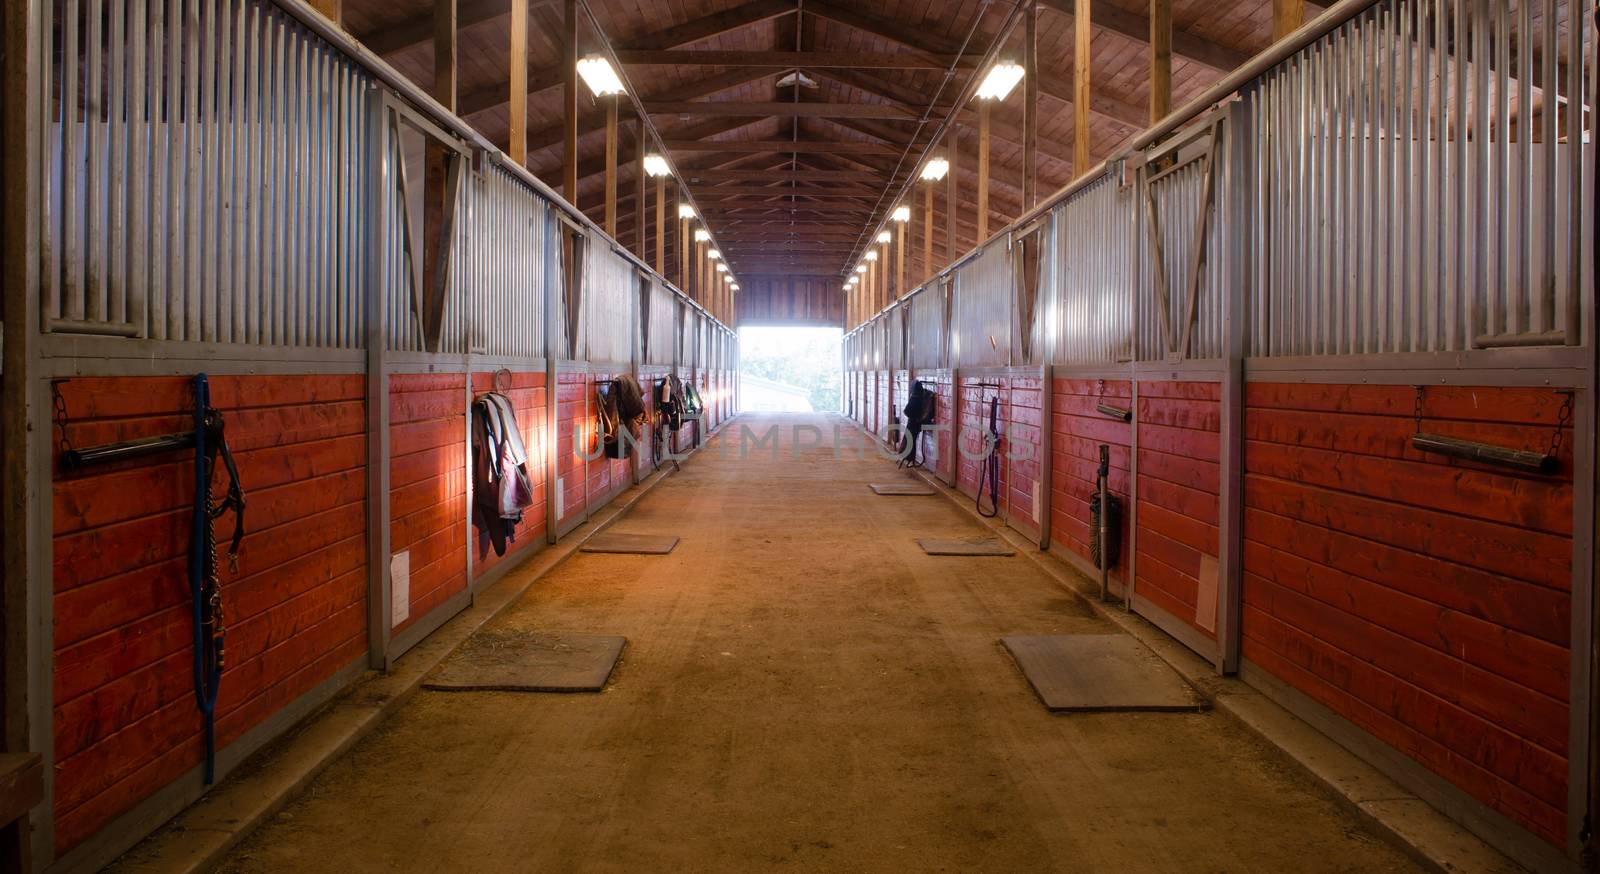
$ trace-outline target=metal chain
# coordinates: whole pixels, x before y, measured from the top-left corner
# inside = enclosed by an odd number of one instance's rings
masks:
[[[1558,418],[1547,455],[1553,457],[1558,456],[1561,445],[1563,433],[1572,416],[1574,403],[1574,393],[1571,389],[1557,392],[1564,396],[1562,404],[1558,412]]]
[[[63,380],[56,380],[51,383],[54,428],[57,436],[57,447],[63,456],[72,451],[73,448],[67,435],[68,414],[65,400],[60,391],[60,385]]]
[[[1425,385],[1417,385],[1413,387],[1415,391],[1414,410],[1414,432],[1421,433],[1422,425],[1423,405]]]

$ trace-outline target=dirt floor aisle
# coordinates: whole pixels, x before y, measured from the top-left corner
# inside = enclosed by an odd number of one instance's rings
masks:
[[[630,643],[607,691],[589,695],[421,692],[388,723],[318,779],[311,790],[237,850],[222,869],[231,872],[341,872],[982,871],[1369,872],[1413,869],[1413,865],[1236,723],[1217,713],[1052,716],[1043,710],[997,639],[1003,634],[1112,630],[1025,558],[927,558],[913,543],[918,536],[971,536],[980,530],[942,497],[879,498],[865,484],[899,475],[881,456],[834,458],[834,428],[859,441],[854,428],[836,417],[744,416],[724,432],[725,457],[714,442],[646,498],[617,530],[682,535],[680,547],[669,557],[579,555],[534,586],[497,625],[626,635]],[[781,424],[784,448],[737,458],[740,424],[759,432]],[[790,451],[795,424],[816,425],[823,445]]]

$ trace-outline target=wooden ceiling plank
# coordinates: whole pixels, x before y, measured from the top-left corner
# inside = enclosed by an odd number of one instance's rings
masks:
[[[664,145],[669,150],[691,152],[766,153],[862,154],[867,155],[893,156],[900,154],[898,149],[876,143],[769,140],[747,141],[714,141],[683,139],[675,137],[667,140]]]
[[[808,102],[704,102],[645,100],[644,105],[647,113],[663,115],[685,115],[715,117],[793,117],[887,119],[909,121],[916,119],[918,114],[899,105],[879,104],[855,104]]]
[[[617,54],[619,62],[625,65],[704,66],[751,66],[784,69],[791,68],[820,69],[830,67],[893,69],[926,69],[945,70],[953,61],[960,69],[972,69],[977,60],[966,56],[959,60],[944,56],[925,56],[918,53],[828,52],[809,51],[657,50],[619,50]]]
[[[1180,56],[1223,73],[1230,72],[1245,63],[1249,57],[1249,53],[1202,38],[1185,31],[1174,31],[1172,41],[1173,51]],[[1108,3],[1099,3],[1091,11],[1091,23],[1141,45],[1147,45],[1150,32],[1150,21],[1147,16],[1120,8]],[[1070,16],[1075,0],[1041,0],[1046,8]]]

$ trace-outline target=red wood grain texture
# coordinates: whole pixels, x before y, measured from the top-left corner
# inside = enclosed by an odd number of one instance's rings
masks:
[[[1216,603],[1199,604],[1203,562],[1217,559],[1220,479],[1220,384],[1195,381],[1141,381],[1138,385],[1138,523],[1135,592],[1208,638],[1215,639]]]
[[[467,374],[394,374],[390,376],[390,533],[392,554],[410,552],[409,616],[394,626],[396,633],[408,628],[467,587],[466,454]]]
[[[525,551],[543,543],[545,539],[545,510],[544,494],[547,457],[545,437],[546,397],[544,373],[512,372],[508,382],[500,387],[511,402],[528,456],[527,468],[535,502],[524,511],[522,523],[516,528],[514,538],[507,546],[505,556],[497,556],[492,548],[485,549],[478,543],[472,544],[474,577],[480,577],[508,561],[513,561]],[[477,372],[472,375],[472,387],[475,394],[495,390],[495,377],[493,372]],[[477,537],[475,530],[468,536]]]
[[[55,850],[64,853],[201,761],[201,720],[193,699],[186,549],[192,514],[192,458],[177,453],[72,475],[58,474],[53,488],[55,665]],[[217,710],[219,744],[228,744],[356,659],[365,651],[364,377],[347,376],[220,376],[210,379],[213,402],[221,410],[248,497],[247,528],[236,571],[221,571],[228,654]],[[191,426],[192,395],[188,378],[123,378],[76,378],[59,384],[70,417],[66,436],[79,447],[185,430]],[[224,519],[217,533],[224,540],[232,530]]]
[[[1003,379],[1006,389],[1006,398],[1001,411],[1005,421],[1003,436],[1002,489],[1005,494],[1008,524],[1036,538],[1041,526],[1034,512],[1036,483],[1041,482],[1046,465],[1042,457],[1042,404],[1043,382],[1041,378],[1016,376]]]
[[[1092,523],[1090,500],[1094,492],[1100,444],[1108,444],[1110,459],[1109,490],[1124,501],[1122,554],[1109,575],[1114,584],[1121,587],[1130,559],[1129,521],[1132,516],[1128,502],[1132,426],[1095,411],[1099,402],[1127,409],[1132,406],[1132,385],[1124,380],[1055,379],[1053,390],[1051,481],[1052,495],[1052,541],[1087,560],[1092,560],[1090,542]]]
[[[955,418],[952,406],[953,386],[950,371],[946,370],[918,371],[918,377],[936,392],[935,424],[943,427],[927,442],[935,448],[932,466],[937,475],[948,478],[954,469],[955,461],[955,435],[953,425]]]
[[[1411,387],[1251,384],[1246,391],[1243,655],[1552,844],[1564,844],[1569,651],[1572,484],[1570,452],[1563,449],[1561,472],[1547,478],[1422,453],[1410,447],[1416,394]],[[1423,393],[1422,431],[1541,451],[1550,443],[1562,398],[1548,389],[1430,387]]]

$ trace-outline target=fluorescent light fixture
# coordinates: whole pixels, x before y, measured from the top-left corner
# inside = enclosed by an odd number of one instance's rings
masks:
[[[705,242],[710,240],[710,236],[708,231],[702,228],[695,230],[693,238],[696,242]]]
[[[854,287],[854,283],[848,283],[843,286],[843,292],[848,292],[852,291]]]
[[[718,249],[712,249],[707,252],[707,257],[714,261],[721,259],[722,255]]]
[[[1015,87],[1024,77],[1024,68],[1014,62],[1002,61],[996,63],[987,73],[976,95],[979,100],[1004,100]]]
[[[885,230],[879,233],[876,238],[876,241],[881,244],[887,244],[891,242],[892,237],[889,231]]]
[[[696,217],[696,213],[693,207],[686,203],[680,203],[678,207],[678,218],[685,220],[691,220]]]
[[[717,272],[722,273],[726,273],[728,268],[725,263],[717,263],[716,268]]]
[[[944,179],[949,170],[949,161],[943,157],[937,157],[929,160],[922,170],[921,177],[924,181],[938,181]]]
[[[865,253],[865,260],[870,261],[874,261],[878,260],[878,254],[876,250],[870,250]]]
[[[619,95],[625,91],[621,81],[607,59],[598,55],[591,55],[578,61],[576,65],[578,72],[595,96]]]
[[[865,274],[867,271],[867,266],[863,264],[859,264],[856,268],[856,274]]]
[[[647,154],[644,159],[644,168],[647,175],[651,177],[664,177],[670,175],[670,168],[664,156],[657,154]],[[680,205],[680,216],[682,208],[688,205]]]
[[[729,288],[733,291],[738,291],[740,286],[736,283],[730,283]]]
[[[902,205],[895,208],[891,217],[894,221],[904,223],[910,220],[911,214],[909,206]]]

